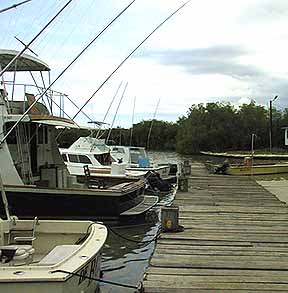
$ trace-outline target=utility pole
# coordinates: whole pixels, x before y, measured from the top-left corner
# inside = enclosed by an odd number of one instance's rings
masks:
[[[270,100],[269,104],[270,120],[269,135],[269,145],[270,153],[272,153],[272,139],[273,135],[272,124],[272,104],[278,97],[279,96],[275,96],[272,100]]]

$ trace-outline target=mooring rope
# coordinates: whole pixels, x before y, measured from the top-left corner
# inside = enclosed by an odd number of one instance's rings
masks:
[[[124,284],[116,282],[105,280],[88,276],[83,277],[84,276],[78,273],[71,272],[64,270],[55,270],[50,272],[51,273],[65,273],[70,275],[82,277],[86,279],[92,280],[108,284],[122,287],[136,289],[138,290],[139,288],[140,287],[128,284]]]

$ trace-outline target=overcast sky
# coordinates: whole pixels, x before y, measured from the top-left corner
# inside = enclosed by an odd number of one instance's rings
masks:
[[[193,0],[157,31],[121,68],[97,94],[85,108],[85,112],[94,120],[102,120],[121,81],[123,82],[109,114],[106,122],[111,123],[126,81],[128,84],[114,124],[129,127],[132,122],[133,101],[136,96],[134,123],[153,117],[158,100],[160,101],[156,115],[157,119],[176,121],[179,116],[185,115],[192,104],[220,101],[229,101],[237,106],[252,99],[259,104],[267,106],[269,102],[276,94],[280,97],[273,104],[278,110],[288,107],[288,85],[287,80],[288,60],[287,56],[288,48],[288,0],[283,0]],[[134,4],[115,22],[56,84],[54,88],[67,94],[80,107],[116,67],[151,31],[185,1],[173,0],[137,0]],[[131,1],[121,0],[74,0],[69,6],[31,47],[50,67],[53,80],[97,33]],[[59,0],[34,0],[16,9],[0,14],[1,36],[2,49],[22,49],[21,44],[14,39],[15,35],[27,44],[33,37],[67,1]],[[1,0],[0,10],[19,1],[13,0]],[[78,111],[68,103],[64,106],[71,116]],[[83,115],[78,117],[84,123]]]

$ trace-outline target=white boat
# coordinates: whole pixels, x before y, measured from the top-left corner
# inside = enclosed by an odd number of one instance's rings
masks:
[[[92,176],[101,176],[109,178],[112,177],[137,179],[142,178],[146,175],[147,171],[127,170],[127,163],[119,161],[111,156],[111,152],[110,147],[106,144],[104,139],[97,139],[90,136],[78,138],[69,148],[60,148],[60,152],[64,161],[65,162],[70,173],[71,174],[79,176],[85,176],[84,167],[87,164]]]
[[[99,180],[103,180],[120,183],[127,182],[127,180],[138,180],[141,178],[145,178],[147,183],[146,186],[146,193],[158,195],[162,192],[166,194],[173,190],[174,185],[177,181],[176,174],[173,176],[169,176],[170,165],[156,166],[150,166],[143,167],[141,162],[149,159],[144,148],[133,147],[120,147],[129,151],[129,153],[121,152],[121,148],[117,146],[118,152],[127,156],[118,157],[115,151],[117,148],[110,147],[106,144],[104,139],[99,139],[89,136],[87,137],[79,137],[68,149],[60,148],[60,151],[70,173],[80,178],[85,176],[84,167],[89,168],[90,175]]]
[[[120,183],[112,183],[105,181],[94,181],[88,174],[83,182],[78,182],[77,177],[69,173],[59,151],[56,140],[56,127],[78,128],[77,124],[71,120],[63,117],[64,113],[60,109],[60,115],[53,115],[54,104],[57,98],[61,100],[66,95],[50,90],[41,101],[34,101],[38,91],[42,94],[44,89],[37,86],[32,87],[25,84],[17,85],[15,82],[11,84],[3,82],[7,90],[10,85],[12,94],[9,100],[6,89],[2,89],[0,93],[0,170],[9,202],[13,213],[22,218],[33,218],[37,216],[44,218],[81,219],[118,221],[122,215],[126,218],[130,211],[134,213],[136,209],[140,217],[157,203],[158,198],[144,195],[145,180],[141,179]],[[39,59],[23,54],[17,61],[17,71],[32,71],[49,72],[49,67]],[[0,66],[3,68],[18,53],[15,51],[0,50]],[[21,87],[21,93],[26,90],[24,99],[20,100],[13,99],[13,93],[20,90],[16,87]],[[28,108],[33,102],[33,106],[26,115]],[[15,64],[11,68],[15,68]],[[17,123],[17,127],[13,126]]]
[[[126,146],[112,145],[114,146],[110,146],[111,152],[111,156],[118,161],[122,161],[123,163],[127,164],[127,170],[132,171],[150,171],[157,172],[162,178],[169,177],[170,168],[169,164],[165,165],[152,164],[144,147]]]
[[[6,220],[0,218],[0,292],[11,293],[30,293],[37,292],[46,293],[50,292],[57,293],[95,293],[99,288],[99,282],[100,274],[101,252],[107,237],[107,230],[104,225],[87,221],[40,220],[36,217],[32,220],[19,220],[16,216],[11,217],[8,208],[8,203],[2,183],[2,179],[0,177],[0,186],[4,209],[6,213]]]

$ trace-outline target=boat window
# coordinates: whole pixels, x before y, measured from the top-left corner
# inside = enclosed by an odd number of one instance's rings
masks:
[[[67,158],[66,154],[62,154],[62,157],[65,162],[67,162]]]
[[[79,162],[85,164],[92,164],[92,163],[88,157],[84,155],[79,155]]]
[[[131,163],[134,164],[138,164],[139,162],[139,158],[140,154],[138,153],[131,153],[130,157],[131,159]]]
[[[111,150],[114,152],[122,153],[126,153],[125,152],[123,148],[119,148],[115,147]]]
[[[112,160],[113,161],[110,155],[110,153],[106,153],[104,154],[94,155],[95,159],[102,165],[111,165]]]
[[[71,162],[78,163],[79,162],[78,157],[79,156],[75,155],[69,154],[68,157],[69,157],[69,161]]]

